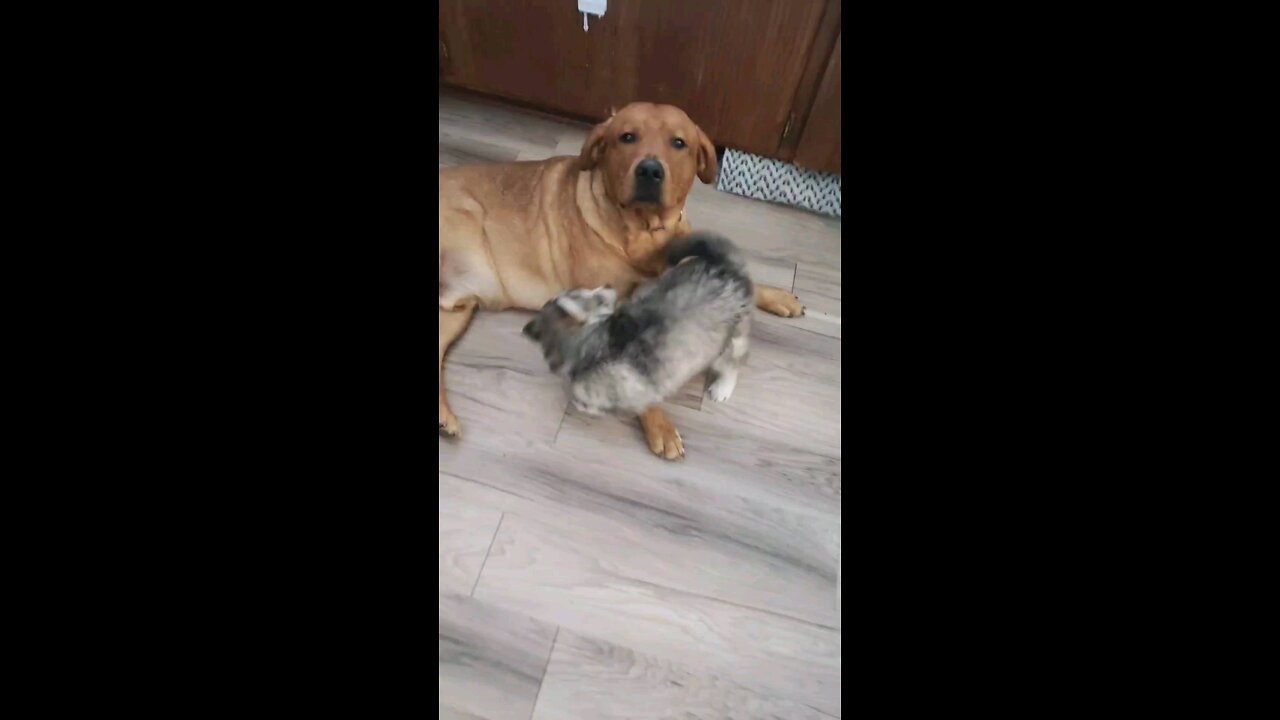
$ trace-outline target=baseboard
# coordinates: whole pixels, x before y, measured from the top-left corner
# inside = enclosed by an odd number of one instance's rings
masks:
[[[785,162],[727,148],[721,160],[716,189],[743,196],[794,206],[837,218],[841,217],[841,176],[809,170]]]

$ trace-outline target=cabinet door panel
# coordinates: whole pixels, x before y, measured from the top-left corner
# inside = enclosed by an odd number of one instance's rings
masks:
[[[841,44],[838,38],[820,85],[797,149],[794,163],[801,166],[825,172],[841,173]]]
[[[715,143],[768,156],[775,156],[788,120],[794,95],[824,9],[822,0],[727,0],[691,2],[684,0],[632,1],[627,4],[639,7],[635,50],[636,96],[679,105],[710,133]]]
[[[578,115],[598,116],[605,108],[594,106],[584,70],[591,34],[582,31],[582,15],[576,12],[575,0],[442,0],[440,6],[440,29],[448,57],[442,78],[447,82],[471,89]]]
[[[638,100],[675,104],[687,111],[720,144],[774,157],[826,3],[817,0],[611,0],[604,18],[591,17],[589,32],[582,31],[582,18],[573,0],[444,0],[441,4],[441,30],[447,47],[446,82],[597,120],[611,107]]]

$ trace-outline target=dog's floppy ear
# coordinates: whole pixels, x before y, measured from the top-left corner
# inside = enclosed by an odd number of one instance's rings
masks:
[[[556,302],[559,308],[576,321],[582,323],[587,321],[587,313],[584,307],[575,299],[571,297],[563,295],[557,298]]]
[[[715,147],[704,131],[697,127],[698,139],[697,155],[698,178],[707,185],[715,182],[718,171],[718,162]]]
[[[595,126],[587,139],[584,143],[578,161],[578,170],[589,170],[594,168],[598,163],[606,144],[612,119],[612,114],[609,119]]]

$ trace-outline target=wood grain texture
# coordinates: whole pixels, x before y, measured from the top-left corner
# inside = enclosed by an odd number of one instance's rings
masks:
[[[693,3],[682,0],[663,0],[623,5],[635,18],[621,12],[619,23],[634,35],[635,56],[614,55],[613,78],[628,73],[637,74],[636,89],[626,100],[642,99],[679,105],[703,126],[716,144],[771,156],[776,155],[792,102],[824,9],[823,0],[705,0]]]
[[[777,158],[789,162],[794,159],[796,148],[803,134],[820,85],[828,67],[833,49],[841,34],[841,0],[825,0],[825,8],[802,74],[798,83],[792,105],[791,112],[794,122],[779,147]]]
[[[645,654],[565,630],[558,636],[534,714],[534,720],[664,720],[672,718],[803,720],[827,720],[833,717],[802,704],[768,697],[753,689],[666,659]]]
[[[598,482],[596,487],[624,494],[631,500],[686,516],[698,517],[702,523],[730,524],[747,533],[752,525],[765,527],[769,533],[789,533],[792,541],[811,536],[808,531],[824,526],[826,520],[838,520],[841,493],[839,451],[812,445],[807,447],[777,436],[772,429],[744,423],[736,426],[721,419],[709,408],[733,405],[733,397],[725,404],[706,401],[701,412],[667,404],[666,411],[698,453],[692,453],[678,464],[649,462],[642,453],[648,450],[641,443],[627,442],[639,436],[640,428],[628,418],[590,417],[569,409],[562,424],[553,450],[588,465],[621,466],[619,481]],[[802,557],[828,567],[819,555],[793,555],[798,562]],[[764,546],[781,551],[782,546],[767,542]],[[713,502],[717,506],[701,509],[698,505]],[[734,516],[747,516],[739,527]],[[795,527],[774,524],[782,520]]]
[[[640,431],[628,422],[586,422],[567,415],[555,448],[535,443],[509,449],[441,443],[441,472],[478,482],[543,506],[543,515],[589,514],[611,523],[640,522],[662,532],[723,544],[731,550],[759,555],[761,564],[778,559],[833,583],[836,561],[832,546],[839,527],[838,460],[789,450],[810,466],[780,462],[758,462],[754,456],[734,457],[734,445],[723,453],[707,452],[673,465],[652,456],[637,439]],[[677,406],[667,408],[684,433],[701,441],[703,430],[721,423]],[[824,596],[817,594],[811,600],[819,608]],[[744,471],[744,464],[754,464],[756,472]]]
[[[830,627],[838,627],[835,589],[839,527],[834,521],[790,512],[773,519],[773,526],[805,524],[803,537],[784,543],[770,542],[765,527],[745,531],[723,522],[644,517],[656,513],[656,508],[638,509],[634,512],[590,512],[578,505],[543,500],[521,507],[514,503],[504,503],[503,526],[516,517],[542,518],[557,517],[572,521],[575,530],[595,543],[592,552],[608,564],[629,566],[631,576],[656,584]]]
[[[790,322],[794,326],[839,339],[841,335],[841,274],[839,270],[812,263],[800,263],[797,267],[792,291],[796,296],[801,297],[806,308],[805,315],[798,319],[782,322]]]
[[[818,264],[800,263],[797,269],[795,281],[795,293],[805,293],[807,305],[838,318],[841,314],[841,276],[839,272]]]
[[[794,161],[797,165],[823,172],[840,174],[841,170],[841,42],[838,37],[797,148]]]
[[[439,167],[446,167],[485,162],[508,162],[518,160],[520,151],[468,137],[447,136],[442,136],[439,154]]]
[[[442,593],[439,599],[439,706],[443,716],[497,720],[527,720],[531,715],[555,638],[556,628],[517,613],[508,612],[466,597]]]
[[[703,412],[723,419],[736,429],[750,427],[790,446],[828,455],[840,447],[841,393],[840,340],[784,325],[782,320],[767,320],[756,324],[753,330],[750,354],[733,397],[726,403],[705,403]]]
[[[587,132],[587,126],[544,116],[482,99],[443,91],[439,96],[439,128],[442,150],[451,148],[459,141],[477,141],[510,149],[516,153],[524,151],[545,151],[556,148],[562,137],[574,131]]]
[[[600,115],[608,109],[595,101],[599,94],[593,91],[588,70],[591,48],[604,37],[602,27],[615,21],[620,12],[611,7],[592,33],[582,31],[582,14],[576,12],[576,5],[562,0],[443,0],[440,4],[440,32],[449,49],[450,61],[444,80],[460,86],[579,115]]]
[[[511,447],[514,439],[552,441],[569,401],[562,380],[549,371],[538,346],[522,333],[522,328],[534,314],[521,311],[476,313],[471,325],[446,356],[445,376],[451,407],[462,423],[462,440],[470,444],[506,448]]]
[[[755,260],[777,264],[809,263],[836,270],[840,269],[840,219],[813,213],[799,208],[755,200],[717,191],[713,187],[696,183],[690,195],[686,208],[687,215],[694,228],[711,229],[730,237]]]
[[[840,713],[840,633],[837,629],[819,626],[651,581],[656,562],[636,555],[643,550],[623,536],[615,537],[510,515],[503,522],[476,590],[476,598],[630,648],[667,658],[676,658],[771,695],[801,702],[835,715]],[[720,569],[667,557],[665,580],[678,574],[706,575]]]
[[[501,517],[501,512],[455,499],[441,496],[439,500],[439,580],[442,591],[465,595],[470,594],[478,578],[483,563],[497,530]]]
[[[717,192],[698,184],[686,207],[694,226],[725,233],[742,247],[755,282],[793,289],[816,313],[796,321],[755,313],[751,352],[734,395],[726,404],[702,396],[703,376],[695,378],[664,406],[684,437],[688,457],[673,464],[650,454],[635,418],[588,417],[570,410],[560,381],[549,372],[537,346],[520,333],[531,312],[480,312],[446,359],[445,378],[463,428],[461,440],[439,440],[441,543],[441,716],[463,718],[531,717],[839,717],[842,568],[840,406],[840,222],[807,212]],[[441,95],[440,164],[578,153],[586,127],[447,93]],[[540,680],[554,643],[559,670]]]

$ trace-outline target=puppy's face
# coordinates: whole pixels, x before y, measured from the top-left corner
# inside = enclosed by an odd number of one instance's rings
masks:
[[[544,355],[552,371],[558,371],[564,362],[562,341],[571,337],[587,324],[608,317],[616,309],[617,295],[611,287],[606,286],[592,290],[577,289],[568,291],[547,302],[536,317],[523,327],[523,334],[540,343],[543,348]]]
[[[602,169],[607,193],[623,208],[639,206],[668,209],[682,207],[696,177],[707,183],[714,182],[717,170],[715,147],[702,130],[681,110],[673,106],[647,103],[632,103],[619,110],[608,120],[596,127],[584,145],[579,161],[579,169]]]

